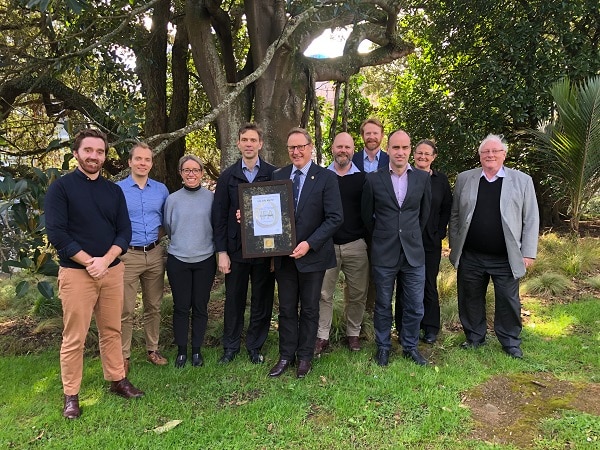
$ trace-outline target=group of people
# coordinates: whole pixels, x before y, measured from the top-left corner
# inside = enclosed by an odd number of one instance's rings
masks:
[[[418,350],[419,341],[435,344],[440,328],[440,309],[436,283],[441,257],[441,244],[449,224],[450,260],[457,268],[459,316],[466,336],[463,348],[475,348],[485,344],[487,328],[485,296],[490,277],[495,285],[495,332],[506,354],[521,359],[519,280],[536,257],[539,219],[532,179],[524,173],[504,167],[507,145],[500,136],[488,135],[479,146],[481,167],[458,174],[453,196],[447,176],[430,167],[438,155],[434,141],[420,140],[412,153],[410,135],[399,129],[387,137],[387,152],[382,149],[383,125],[373,117],[360,125],[364,148],[357,153],[350,133],[336,134],[331,148],[333,161],[327,169],[312,162],[313,142],[307,130],[293,127],[286,138],[290,164],[278,169],[260,157],[264,132],[253,122],[240,127],[237,144],[242,157],[219,175],[214,193],[202,186],[204,167],[198,156],[184,155],[177,164],[183,187],[170,195],[165,185],[149,178],[154,152],[144,143],[135,144],[129,154],[130,176],[114,185],[100,174],[108,147],[105,134],[89,128],[78,133],[71,148],[79,167],[50,185],[45,202],[47,233],[61,260],[58,281],[64,324],[60,358],[64,397],[63,417],[74,419],[81,415],[78,395],[82,379],[84,342],[93,314],[97,321],[104,378],[111,382],[110,391],[128,399],[145,395],[128,380],[134,313],[138,289],[141,283],[145,339],[148,362],[165,366],[169,360],[158,351],[165,268],[173,296],[173,333],[178,352],[173,365],[182,369],[189,361],[195,367],[204,365],[201,351],[208,320],[207,306],[217,268],[225,276],[225,301],[221,364],[229,364],[241,350],[248,287],[250,283],[250,315],[244,341],[251,364],[264,363],[262,349],[270,329],[275,286],[277,280],[279,357],[267,375],[277,378],[295,364],[297,378],[303,378],[312,370],[312,361],[329,347],[334,294],[341,270],[345,275],[344,295],[347,348],[360,352],[360,332],[365,311],[372,298],[377,364],[385,367],[390,359],[392,323],[396,326],[403,356],[422,366],[429,363]],[[238,186],[242,184],[291,179],[293,192],[296,245],[289,256],[243,258]],[[165,235],[169,238],[166,259],[161,240]],[[391,302],[395,290],[395,318]],[[191,321],[191,354],[188,348]]]

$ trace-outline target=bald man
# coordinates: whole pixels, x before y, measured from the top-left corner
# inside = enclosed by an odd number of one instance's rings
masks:
[[[352,161],[354,150],[354,142],[350,134],[344,132],[336,135],[332,147],[332,153],[334,160],[328,168],[337,175],[343,210],[344,222],[333,237],[337,266],[326,271],[321,291],[319,325],[315,347],[315,355],[320,355],[328,346],[333,313],[333,296],[340,272],[344,272],[346,283],[344,294],[347,344],[350,351],[361,351],[359,337],[365,309],[369,276],[369,266],[365,236],[365,230],[361,216],[361,200],[365,173],[359,170]]]

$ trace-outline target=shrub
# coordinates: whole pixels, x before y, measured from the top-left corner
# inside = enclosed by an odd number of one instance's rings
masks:
[[[554,272],[549,272],[530,278],[522,285],[522,291],[528,294],[545,296],[552,295],[559,295],[571,286],[571,281],[564,275]]]

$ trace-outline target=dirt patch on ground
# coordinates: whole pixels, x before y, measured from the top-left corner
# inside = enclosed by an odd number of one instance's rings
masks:
[[[63,324],[59,320],[43,323],[37,321],[30,317],[21,317],[0,322],[0,355],[20,355],[39,352],[44,350],[60,342],[61,332],[61,328],[52,323]]]
[[[532,447],[539,432],[538,427],[540,420],[553,417],[558,410],[576,410],[595,415],[600,415],[600,385],[585,383],[576,383],[560,380],[548,373],[521,373],[508,376],[497,376],[478,386],[464,395],[462,403],[472,411],[475,426],[470,437],[479,440],[496,444],[511,444],[521,448]]]

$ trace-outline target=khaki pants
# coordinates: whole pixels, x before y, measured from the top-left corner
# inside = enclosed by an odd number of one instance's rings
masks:
[[[164,281],[164,247],[159,245],[149,251],[145,252],[141,250],[130,250],[120,257],[125,266],[124,279],[124,300],[121,320],[122,334],[122,350],[124,358],[130,358],[131,348],[133,320],[136,304],[138,288],[141,284],[142,291],[143,317],[146,347],[146,351],[154,351],[158,350],[160,330],[160,311],[163,297]]]
[[[329,339],[333,313],[333,294],[341,271],[345,274],[346,288],[344,294],[345,304],[346,336],[359,336],[365,309],[369,277],[369,267],[366,244],[363,238],[349,243],[340,245],[334,245],[336,254],[337,267],[326,270],[321,291],[319,322],[317,337],[321,339]]]
[[[108,269],[108,274],[100,280],[94,280],[85,269],[77,269],[60,267],[58,277],[59,294],[63,309],[63,330],[60,361],[64,395],[74,395],[79,393],[83,372],[83,357],[84,345],[91,321],[92,314],[94,314],[99,334],[99,346],[104,378],[109,381],[118,381],[125,378],[121,348],[121,315],[123,300],[123,281],[124,265],[121,263]]]

